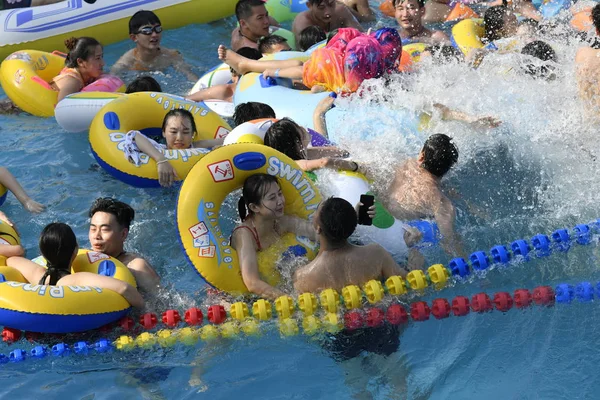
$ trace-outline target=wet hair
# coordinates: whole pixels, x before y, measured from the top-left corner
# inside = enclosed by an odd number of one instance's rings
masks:
[[[238,202],[238,210],[241,220],[244,221],[252,212],[249,207],[250,204],[254,204],[258,205],[261,204],[266,194],[268,189],[272,183],[276,183],[279,187],[279,182],[275,176],[262,173],[257,173],[247,178],[244,183],[242,190],[242,195]]]
[[[276,118],[274,110],[268,105],[263,103],[257,102],[249,102],[238,104],[235,108],[233,118],[235,125],[238,126],[246,122],[251,121],[256,119],[269,118]]]
[[[147,25],[160,25],[161,22],[157,15],[153,12],[148,10],[140,10],[131,17],[129,21],[129,34],[138,34],[141,27]]]
[[[431,53],[434,64],[439,65],[447,64],[451,62],[460,62],[464,61],[463,53],[455,47],[449,45],[441,44],[436,44],[425,47],[424,51],[427,51]]]
[[[485,31],[484,38],[486,42],[492,42],[501,38],[502,38],[501,33],[504,27],[504,19],[510,12],[507,7],[503,5],[494,6],[485,11],[484,18],[484,27]]]
[[[398,5],[407,0],[393,0],[393,4],[394,8]],[[423,8],[425,5],[425,0],[418,0],[419,8]]]
[[[422,167],[429,172],[437,177],[443,177],[458,160],[458,150],[450,137],[444,134],[434,134],[427,139],[422,149],[424,157]]]
[[[600,3],[594,6],[591,12],[591,15],[593,23],[597,31],[600,31]]]
[[[555,51],[550,45],[545,42],[537,40],[530,43],[523,47],[521,54],[528,55],[544,61],[557,62],[557,57]],[[552,76],[555,68],[549,63],[539,64],[527,63],[522,66],[525,73],[532,75],[534,77],[538,77],[548,79]]]
[[[272,124],[267,131],[264,138],[264,144],[284,154],[293,160],[299,160],[306,159],[306,155],[300,149],[302,141],[299,131],[299,129],[303,129],[299,125],[289,118],[284,118]]]
[[[265,6],[265,1],[261,0],[239,0],[236,5],[235,10],[235,14],[238,22],[243,19],[247,19],[253,15],[253,8],[260,6]]]
[[[341,242],[346,240],[352,235],[356,228],[357,224],[357,215],[353,206],[346,200],[341,198],[331,197],[323,202],[320,208],[317,224],[322,228],[323,235],[333,242]]]
[[[61,277],[70,273],[72,256],[78,245],[74,232],[69,225],[62,223],[51,223],[44,228],[40,236],[39,245],[40,251],[47,262],[47,271],[39,281],[38,285],[45,285],[46,279],[50,277],[49,285],[55,285]]]
[[[115,216],[118,223],[121,227],[129,229],[132,222],[135,216],[135,212],[132,207],[125,203],[109,197],[103,197],[95,200],[90,209],[88,215],[91,219],[96,212],[103,212],[111,214]]]
[[[297,45],[298,45],[300,51],[306,51],[314,45],[327,39],[327,35],[320,27],[316,26],[309,26],[304,29],[300,32]]]
[[[275,35],[269,35],[261,38],[258,42],[258,49],[261,54],[266,54],[272,52],[274,46],[281,44],[287,44],[287,39],[281,36]]]
[[[257,49],[249,47],[242,47],[236,51],[236,53],[246,58],[254,60],[258,60],[262,58],[263,56],[261,52]]]
[[[183,109],[173,109],[166,114],[163,120],[162,129],[163,133],[165,131],[169,118],[176,117],[187,118],[190,122],[192,130],[192,134],[193,136],[197,133],[197,129],[194,118],[190,111]]]
[[[129,84],[126,89],[125,93],[129,94],[139,92],[162,92],[162,89],[159,83],[152,77],[147,75],[138,77]]]
[[[84,37],[76,38],[72,37],[64,41],[65,46],[68,50],[67,56],[65,60],[65,66],[69,68],[74,68],[78,66],[78,59],[86,60],[95,55],[95,51],[96,47],[101,45],[96,39],[89,37]]]

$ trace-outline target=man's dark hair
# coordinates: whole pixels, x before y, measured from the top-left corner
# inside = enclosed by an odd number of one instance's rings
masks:
[[[436,44],[428,46],[423,50],[431,53],[434,64],[439,65],[447,64],[451,62],[460,62],[464,61],[464,57],[462,52],[456,48],[452,46],[443,44]]]
[[[510,13],[509,9],[503,5],[496,6],[492,6],[485,11],[484,18],[484,29],[485,31],[484,38],[486,42],[492,42],[501,38],[501,34],[505,24],[504,20],[505,16]]]
[[[263,56],[261,52],[257,49],[249,47],[242,47],[236,51],[236,53],[246,58],[254,60],[258,60],[262,58]]]
[[[521,54],[528,55],[537,58],[543,61],[556,62],[557,58],[555,51],[550,45],[545,42],[539,40],[530,43],[523,47]],[[539,64],[527,63],[523,65],[523,70],[534,77],[539,77],[547,79],[550,79],[553,74],[555,67],[549,63]]]
[[[301,31],[298,40],[298,46],[300,51],[306,51],[314,45],[327,39],[327,35],[320,27],[316,26],[309,26]]]
[[[265,133],[264,141],[264,145],[272,148],[284,154],[295,161],[306,159],[306,155],[303,148],[301,134],[299,130],[302,129],[299,125],[292,120],[286,117],[272,124]]]
[[[274,110],[268,105],[263,103],[257,102],[249,102],[245,103],[242,103],[236,106],[233,117],[234,122],[236,127],[246,122],[251,121],[256,119],[269,118],[276,118]]]
[[[287,39],[277,35],[273,34],[274,35],[269,35],[261,38],[258,42],[258,49],[261,54],[265,54],[270,52],[274,46],[287,43]]]
[[[356,228],[357,224],[357,217],[355,209],[346,199],[331,197],[322,203],[318,217],[318,225],[322,228],[324,236],[333,242],[341,242],[348,239],[352,234]]]
[[[128,94],[140,92],[162,92],[162,89],[160,85],[153,77],[145,75],[146,76],[139,76],[128,85],[125,92]]]
[[[265,6],[265,1],[261,0],[239,0],[235,8],[235,14],[238,22],[243,19],[247,19],[253,15],[253,8],[259,6]]]
[[[96,212],[103,212],[111,214],[115,216],[118,222],[121,227],[129,229],[132,222],[135,216],[135,212],[132,207],[125,203],[109,197],[105,197],[96,199],[89,210],[89,216],[91,219]]]
[[[593,23],[596,29],[596,30],[600,32],[600,3],[593,7],[591,14]]]
[[[138,34],[141,27],[145,25],[159,25],[162,23],[158,17],[154,12],[146,10],[140,10],[131,17],[129,21],[129,34]]]
[[[436,177],[443,177],[458,160],[458,150],[450,137],[444,134],[434,134],[427,139],[422,149],[424,157],[422,167]]]

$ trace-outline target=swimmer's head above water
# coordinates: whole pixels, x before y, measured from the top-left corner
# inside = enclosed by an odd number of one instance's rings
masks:
[[[238,211],[242,222],[250,216],[258,215],[264,218],[279,218],[283,216],[285,201],[280,185],[276,177],[268,174],[258,173],[247,178],[242,189],[242,196],[238,202]]]
[[[88,236],[92,249],[118,258],[123,249],[124,242],[128,235],[131,224],[135,216],[135,211],[127,204],[109,197],[103,197],[95,200],[90,209],[88,215],[90,219],[90,224]]]
[[[140,92],[162,92],[162,89],[160,85],[153,77],[145,75],[146,76],[139,76],[128,85],[125,92],[128,94]]]
[[[436,177],[441,178],[447,173],[458,160],[459,153],[457,148],[449,136],[442,134],[434,134],[427,139],[418,157],[418,161],[421,167]]]
[[[299,51],[306,51],[314,45],[326,39],[327,37],[326,33],[318,26],[309,26],[301,31],[298,39],[297,44]]]
[[[129,22],[129,32],[131,40],[135,42],[137,46],[145,49],[152,50],[160,49],[160,45],[162,36],[162,27],[161,22],[157,15],[151,11],[142,10],[135,13],[131,18]]]
[[[517,32],[518,26],[518,20],[514,13],[505,6],[494,6],[489,8],[484,15],[484,27],[485,31],[484,42],[487,43],[507,37],[513,36]]]
[[[357,226],[357,215],[355,209],[346,199],[331,197],[321,203],[315,214],[313,221],[313,225],[317,233],[324,236],[330,243],[344,243],[353,233]]]
[[[246,122],[258,119],[269,118],[276,118],[276,115],[273,109],[268,105],[263,103],[257,102],[249,102],[238,104],[235,108],[233,119],[236,127]]]
[[[283,51],[290,51],[291,49],[286,38],[273,34],[261,38],[258,42],[258,50],[263,54],[272,54],[277,53]]]
[[[293,160],[303,160],[307,158],[306,149],[311,142],[311,135],[302,127],[289,118],[284,118],[270,126],[265,135],[264,144],[284,154]]]
[[[235,8],[235,14],[240,26],[240,35],[256,38],[258,38],[269,35],[269,31],[270,23],[267,10],[265,6],[265,1],[259,0],[239,0]]]
[[[522,49],[521,54],[532,57],[530,62],[526,62],[522,66],[523,71],[535,78],[540,78],[548,80],[551,80],[555,78],[555,73],[557,58],[555,51],[550,45],[542,41],[537,40],[529,43]]]
[[[306,4],[314,20],[326,24],[330,23],[335,13],[335,10],[337,5],[336,0],[307,0]]]
[[[71,265],[78,251],[79,247],[75,235],[70,226],[63,223],[51,223],[44,228],[41,234],[39,242],[39,247],[41,253],[47,261],[47,271],[43,276],[38,284],[42,285],[47,284],[52,285],[56,285],[57,281],[64,276],[70,274],[71,270]],[[50,277],[49,281],[46,280]]]
[[[182,109],[174,109],[167,113],[163,120],[162,129],[162,134],[165,139],[166,143],[168,149],[174,149],[178,150],[191,148],[193,140],[197,132],[196,125],[192,114],[188,110]]]
[[[64,63],[67,68],[73,68],[77,69],[84,79],[88,78],[97,79],[102,75],[104,66],[103,53],[103,47],[96,39],[89,37],[85,37],[75,38],[73,37],[65,40],[65,45],[68,49],[68,53]]]

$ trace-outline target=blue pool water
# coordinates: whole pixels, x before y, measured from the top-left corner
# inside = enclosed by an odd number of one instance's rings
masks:
[[[253,399],[388,398],[433,399],[535,399],[596,398],[600,385],[597,376],[600,309],[597,303],[574,304],[479,314],[410,324],[402,333],[400,351],[386,358],[370,355],[339,364],[323,352],[316,341],[304,336],[282,338],[271,324],[263,336],[169,348],[34,359],[0,366],[0,393],[7,398],[168,398]],[[458,123],[440,123],[434,131],[454,135],[461,151],[460,162],[445,184],[458,190],[458,224],[468,251],[486,250],[493,246],[599,218],[597,164],[589,154],[600,154],[595,136],[580,120],[571,63],[577,44],[555,42],[563,70],[557,82],[537,83],[524,76],[500,74],[492,68],[468,72],[454,65],[426,76],[415,76],[388,88],[394,95],[386,108],[417,111],[425,98],[473,113],[497,115],[505,124],[494,131],[480,131]],[[37,256],[37,239],[43,226],[57,219],[72,225],[83,248],[87,245],[88,207],[98,196],[115,196],[136,208],[136,218],[127,247],[147,256],[168,288],[156,310],[203,306],[206,286],[186,262],[179,245],[174,220],[177,190],[135,189],[111,178],[100,169],[91,155],[87,135],[64,133],[53,120],[21,115],[0,117],[0,165],[8,166],[32,197],[48,205],[48,211],[38,216],[25,213],[12,195],[1,209],[18,225],[29,257]],[[430,302],[436,298],[514,290],[520,288],[599,280],[597,236],[592,246],[575,246],[570,252],[494,270],[439,292],[429,292],[420,299]],[[391,161],[416,155],[427,133],[402,130],[402,112],[364,110],[367,100],[341,101],[338,106],[350,110],[335,129],[358,158],[378,163],[384,180]],[[178,47],[200,73],[217,64],[216,45],[229,42],[233,19],[212,24],[184,28],[164,34],[164,47]],[[174,73],[157,76],[166,91],[181,93],[192,87]],[[125,41],[105,48],[107,64],[112,64],[131,44]],[[31,349],[33,345],[23,341],[15,345],[0,344],[0,352],[6,354],[17,348]],[[428,254],[428,264],[449,261],[445,255],[436,250]],[[366,143],[357,140],[368,130],[382,133]],[[375,85],[372,97],[383,87]],[[81,337],[63,339],[72,343]]]

